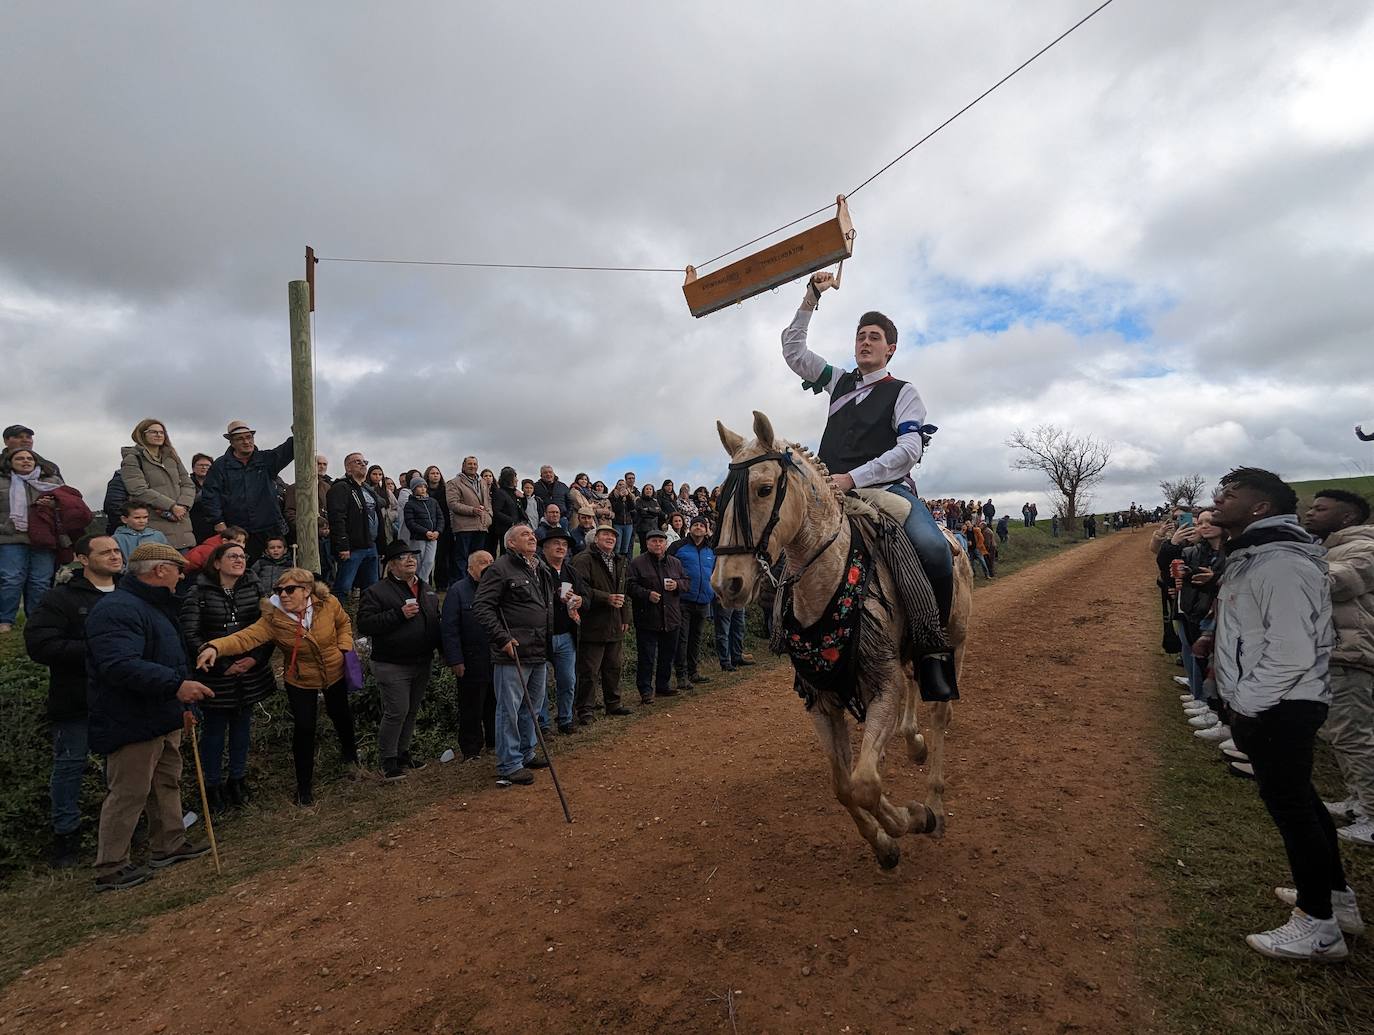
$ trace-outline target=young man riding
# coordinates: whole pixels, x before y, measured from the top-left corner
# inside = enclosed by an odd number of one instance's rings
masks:
[[[836,368],[806,347],[809,322],[823,291],[835,286],[833,273],[821,272],[812,275],[799,310],[782,335],[783,356],[791,370],[803,379],[803,389],[830,394],[829,415],[817,455],[830,471],[830,482],[843,493],[855,488],[885,488],[911,502],[911,510],[904,527],[915,548],[932,587],[942,626],[947,629],[953,597],[953,567],[951,549],[931,514],[916,494],[912,470],[921,458],[926,408],[914,386],[893,377],[886,369],[897,347],[897,330],[890,318],[873,310],[860,316],[854,347],[855,369]],[[922,659],[922,682],[942,676],[952,691],[955,685],[953,656],[947,652]]]

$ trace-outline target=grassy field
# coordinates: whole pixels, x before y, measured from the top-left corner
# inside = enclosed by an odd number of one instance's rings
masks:
[[[1320,479],[1291,483],[1300,498],[1300,511],[1311,502],[1312,496],[1316,491],[1325,488],[1342,489],[1363,495],[1368,500],[1374,503],[1374,476],[1352,477],[1339,476],[1327,479]]]
[[[1261,957],[1244,943],[1243,935],[1276,927],[1286,920],[1288,909],[1272,895],[1275,885],[1292,885],[1280,837],[1260,802],[1253,782],[1230,775],[1217,748],[1195,738],[1184,720],[1172,676],[1181,672],[1168,658],[1158,659],[1157,747],[1159,758],[1154,800],[1162,852],[1155,861],[1155,874],[1166,899],[1170,925],[1150,941],[1142,967],[1163,1010],[1163,1030],[1180,1035],[1208,1035],[1219,1032],[1264,1035],[1367,1035],[1374,1030],[1374,951],[1369,937],[1351,940],[1351,956],[1345,964],[1286,964]],[[1364,896],[1366,915],[1374,912],[1374,851],[1342,845],[1349,883]],[[1316,783],[1327,799],[1344,798],[1330,753],[1321,748]],[[1153,612],[1142,619],[1158,623]]]

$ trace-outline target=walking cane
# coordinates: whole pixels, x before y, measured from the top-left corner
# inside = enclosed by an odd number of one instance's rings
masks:
[[[518,646],[512,655],[520,683],[522,696],[525,706],[530,715],[538,744],[542,750],[567,823],[572,823],[569,807],[560,783],[544,737],[539,719],[532,706],[532,702],[529,696],[523,669],[519,659]],[[514,641],[503,614],[498,607],[504,632],[509,641]]]
[[[222,873],[215,835],[198,746],[197,722],[192,711],[188,708],[184,713],[183,726],[184,732],[190,736],[205,824],[217,875]]]

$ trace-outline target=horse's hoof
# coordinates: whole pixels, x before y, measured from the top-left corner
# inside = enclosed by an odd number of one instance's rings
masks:
[[[918,765],[925,763],[927,759],[928,751],[925,739],[922,734],[917,734],[907,742],[909,759],[912,763]]]
[[[938,814],[927,808],[928,816],[928,821],[925,834],[933,839],[940,839],[944,836],[946,821],[943,813]]]
[[[892,870],[900,863],[900,847],[894,842],[887,851],[880,851],[876,853],[880,867],[884,870]]]

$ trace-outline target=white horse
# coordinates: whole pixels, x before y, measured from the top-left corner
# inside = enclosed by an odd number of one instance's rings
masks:
[[[918,730],[919,690],[905,612],[892,573],[870,547],[870,589],[862,598],[853,686],[845,686],[862,704],[864,734],[857,764],[852,761],[849,719],[844,701],[835,693],[817,693],[811,713],[822,748],[829,759],[836,798],[849,812],[883,869],[895,867],[901,857],[896,839],[910,832],[941,836],[944,826],[944,734],[951,720],[952,703],[932,703],[927,741]],[[752,442],[716,422],[721,441],[731,460],[731,471],[742,479],[720,513],[719,548],[711,584],[726,607],[742,607],[754,600],[779,555],[785,557],[784,581],[790,582],[792,615],[803,629],[824,620],[833,601],[847,598],[839,590],[851,571],[851,524],[822,464],[804,448],[777,438],[767,417],[755,410]],[[926,801],[895,805],[884,794],[879,770],[889,738],[896,732],[905,739],[912,762],[929,761]],[[972,601],[972,569],[953,537],[946,531],[955,559],[954,595],[947,635],[957,672],[961,671]],[[874,528],[870,518],[855,517],[860,537],[871,547]]]

